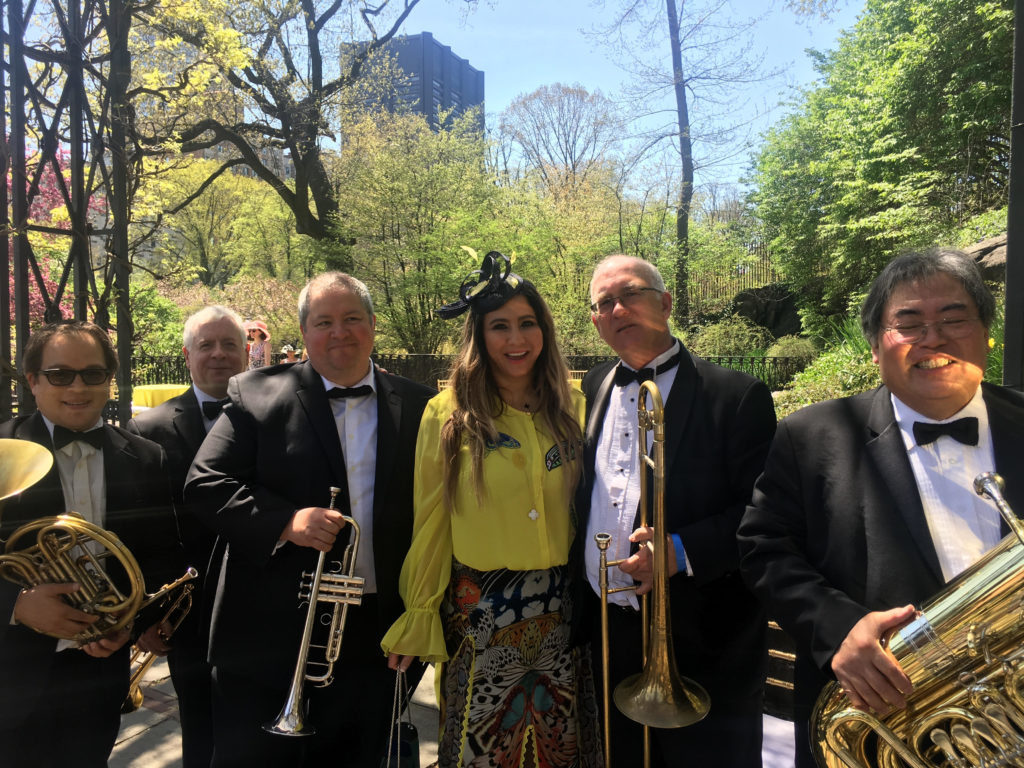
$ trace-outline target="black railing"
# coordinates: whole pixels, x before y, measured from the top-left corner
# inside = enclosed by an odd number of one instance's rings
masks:
[[[746,372],[762,380],[772,390],[781,389],[791,378],[808,364],[811,358],[803,357],[763,357],[734,355],[709,357],[709,361],[728,368]],[[390,372],[430,386],[436,386],[438,380],[446,378],[453,357],[448,355],[407,354],[381,354],[373,356],[378,365]],[[133,359],[132,373],[133,385],[175,383],[188,383],[190,379],[182,356],[139,356]],[[567,362],[570,369],[576,371],[588,370],[597,364],[614,358],[610,356],[591,355],[587,356],[567,356]],[[283,356],[277,356],[275,362],[283,361]]]

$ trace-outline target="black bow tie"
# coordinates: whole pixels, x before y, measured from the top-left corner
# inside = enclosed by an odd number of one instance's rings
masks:
[[[223,398],[225,399],[214,401],[204,401],[202,404],[202,409],[204,416],[207,420],[216,420],[223,408],[229,401],[229,398]]]
[[[951,422],[939,423],[915,422],[913,426],[914,437],[918,445],[925,445],[934,441],[942,435],[947,435],[966,445],[978,445],[978,419],[974,417],[965,417]]]
[[[369,395],[373,393],[373,388],[369,385],[362,385],[352,388],[347,388],[334,387],[327,391],[327,397],[330,399],[340,398],[359,397]]]
[[[104,427],[98,427],[85,432],[79,432],[71,430],[59,425],[54,425],[53,440],[55,449],[58,450],[75,441],[82,441],[88,443],[98,450],[102,450],[104,439]]]
[[[613,383],[617,386],[626,386],[633,382],[641,383],[652,380],[657,376],[671,369],[679,364],[681,356],[681,351],[678,352],[654,369],[648,367],[637,370],[630,369],[620,362],[615,371]]]

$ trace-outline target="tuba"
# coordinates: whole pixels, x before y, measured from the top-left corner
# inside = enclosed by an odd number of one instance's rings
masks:
[[[365,581],[354,575],[361,528],[352,517],[343,516],[343,520],[352,530],[341,561],[329,571],[325,570],[326,552],[321,551],[314,572],[303,572],[299,590],[299,600],[308,603],[306,616],[296,664],[287,696],[280,712],[275,720],[263,724],[263,730],[271,734],[287,736],[305,736],[315,734],[315,728],[306,722],[303,695],[304,682],[308,681],[320,687],[325,687],[333,681],[333,668],[340,656],[343,634],[349,605],[360,605]],[[321,623],[328,625],[328,635],[323,645],[312,643],[312,635],[320,604],[331,606],[330,612],[321,617]],[[331,486],[329,508],[336,509],[336,500],[342,489]],[[323,652],[323,659],[310,660],[310,651],[314,648]]]
[[[671,632],[667,556],[664,540],[665,525],[664,496],[665,465],[664,452],[665,431],[663,401],[657,385],[651,380],[640,384],[638,408],[640,472],[640,526],[647,526],[648,466],[653,472],[654,539],[652,543],[654,584],[652,588],[649,613],[647,595],[641,598],[644,655],[642,672],[622,680],[614,691],[614,703],[625,716],[644,725],[644,766],[650,766],[650,727],[675,728],[691,725],[703,719],[710,709],[710,700],[706,691],[697,683],[679,675],[676,665]],[[633,587],[608,588],[608,569],[619,564],[623,560],[607,561],[607,553],[612,537],[606,533],[597,533],[594,540],[599,550],[599,578],[602,608],[601,614],[603,679],[603,716],[605,768],[610,767],[609,702],[609,647],[607,598],[609,594],[632,589]],[[653,457],[647,453],[647,433],[653,431]],[[653,408],[646,407],[649,394]]]
[[[26,588],[49,583],[79,583],[78,592],[62,596],[67,603],[80,610],[98,616],[98,620],[72,638],[80,643],[89,643],[129,625],[141,609],[165,596],[199,574],[190,567],[183,576],[152,594],[146,594],[143,575],[135,558],[115,534],[85,520],[74,512],[39,518],[17,528],[6,542],[0,558],[0,577]],[[21,492],[45,476],[52,465],[52,455],[45,447],[29,441],[0,439],[0,466],[4,467],[0,480],[0,499]]]
[[[905,709],[877,715],[852,708],[836,682],[829,683],[816,701],[810,723],[812,747],[822,768],[900,768],[1000,768],[1024,765],[1024,575],[1024,524],[1011,510],[1002,495],[1003,479],[993,473],[983,473],[974,480],[975,492],[992,498],[1011,531],[1001,543],[952,581],[920,610],[914,620],[882,640],[914,685]]]

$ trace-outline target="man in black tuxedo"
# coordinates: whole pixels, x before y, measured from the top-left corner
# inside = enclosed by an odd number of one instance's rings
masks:
[[[1024,396],[982,382],[995,303],[972,259],[957,250],[937,249],[896,258],[877,277],[861,310],[861,324],[884,384],[874,391],[810,406],[783,420],[739,531],[744,576],[780,624],[796,640],[797,765],[814,766],[806,734],[811,707],[826,680],[836,677],[855,707],[883,712],[903,705],[911,682],[878,639],[907,622],[923,602],[1000,540],[1000,516],[992,504],[976,495],[971,487],[978,472],[995,470],[1010,473],[1006,498],[1020,510],[1024,495],[1016,470],[1024,460]]]
[[[168,659],[173,685],[177,694],[182,736],[182,759],[184,768],[208,768],[213,752],[211,670],[208,660],[209,614],[221,559],[214,560],[216,535],[191,507],[183,502],[183,490],[188,470],[207,433],[217,419],[226,398],[229,378],[247,369],[246,334],[242,320],[233,310],[213,304],[191,315],[184,324],[183,355],[193,383],[188,391],[152,409],[143,411],[127,424],[128,430],[160,444],[167,452],[168,468],[182,542],[187,560],[201,572],[201,581],[193,595],[192,609],[174,635]]]
[[[91,323],[81,321],[46,325],[31,334],[21,365],[39,410],[0,425],[0,437],[38,442],[54,453],[54,463],[48,474],[35,485],[2,503],[0,536],[8,538],[12,530],[35,519],[74,510],[89,521],[118,535],[139,563],[149,591],[181,575],[183,570],[163,452],[158,445],[103,422],[101,413],[109,398],[110,381],[119,362],[106,331]],[[27,590],[0,579],[0,763],[4,766],[105,765],[120,728],[120,711],[129,686],[131,630],[127,627],[83,646],[69,639],[98,619],[66,603],[61,596],[79,590],[75,584],[44,584]],[[138,641],[158,653],[168,650],[154,625]]]
[[[747,375],[712,365],[690,353],[668,330],[672,300],[656,267],[640,259],[619,255],[608,257],[596,267],[590,286],[593,324],[621,360],[596,366],[582,381],[587,400],[585,476],[577,497],[581,534],[576,540],[576,562],[585,562],[590,627],[598,632],[598,553],[593,536],[601,531],[613,535],[608,560],[628,558],[609,574],[614,588],[641,581],[641,593],[651,589],[650,549],[632,546],[651,537],[651,528],[637,529],[639,490],[637,407],[640,375],[645,369],[658,386],[665,401],[666,531],[660,533],[668,548],[669,586],[675,653],[680,673],[700,683],[711,694],[711,713],[701,722],[683,729],[653,729],[652,764],[659,766],[696,765],[761,766],[762,691],[766,670],[766,619],[762,608],[740,579],[734,533],[774,433],[775,419],[770,393],[764,384]],[[609,633],[612,648],[609,679],[612,688],[641,667],[641,625],[635,597],[629,592],[610,596]],[[636,765],[642,753],[642,728],[611,707],[612,764]]]
[[[374,341],[375,319],[369,294],[362,282],[342,273],[328,273],[311,280],[299,297],[299,320],[309,360],[250,371],[231,380],[228,389],[230,402],[198,452],[186,485],[185,500],[201,504],[201,513],[227,545],[213,612],[210,650],[214,673],[215,766],[345,765],[377,768],[387,740],[395,681],[378,646],[382,635],[404,608],[398,593],[398,577],[412,534],[413,459],[419,421],[432,389],[376,370],[370,359]],[[340,517],[352,516],[362,532],[354,574],[367,580],[362,605],[349,610],[333,684],[326,687],[304,686],[315,735],[302,739],[266,734],[261,725],[275,719],[285,701],[298,654],[306,609],[297,598],[301,574],[315,569],[319,550],[328,552],[328,562],[340,559],[351,530]],[[342,488],[337,510],[328,509],[331,486]],[[311,660],[324,655],[314,647]]]

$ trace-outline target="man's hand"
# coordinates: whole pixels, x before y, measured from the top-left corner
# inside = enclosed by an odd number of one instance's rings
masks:
[[[864,710],[884,714],[893,709],[903,709],[906,705],[906,696],[914,690],[911,682],[890,652],[881,646],[880,640],[888,631],[898,628],[912,619],[916,612],[914,606],[907,605],[886,611],[868,613],[852,628],[833,658],[831,666],[836,678],[854,707]]]
[[[136,642],[136,646],[143,652],[152,653],[158,656],[165,656],[171,649],[169,639],[172,629],[169,622],[163,621],[150,627],[140,636]]]
[[[653,586],[653,548],[651,543],[654,535],[654,529],[649,526],[636,529],[631,535],[629,540],[634,543],[641,543],[638,552],[626,559],[618,566],[621,572],[631,577],[638,582],[636,592],[638,596],[649,593]],[[666,536],[663,543],[666,548],[668,571],[669,577],[674,576],[678,569],[675,553],[675,549],[670,537]]]
[[[319,551],[327,552],[331,549],[338,534],[345,524],[342,513],[337,510],[319,507],[308,507],[296,511],[283,531],[280,537],[280,541],[289,541],[299,546],[311,547]]]
[[[81,650],[90,656],[97,658],[104,658],[109,656],[116,652],[128,642],[130,638],[130,629],[126,627],[114,632],[110,633],[95,641],[82,645]]]
[[[61,596],[78,592],[79,586],[75,583],[52,583],[39,585],[21,592],[15,604],[13,617],[16,621],[42,633],[68,639],[72,639],[81,632],[91,626],[99,617],[79,610],[66,603]]]

